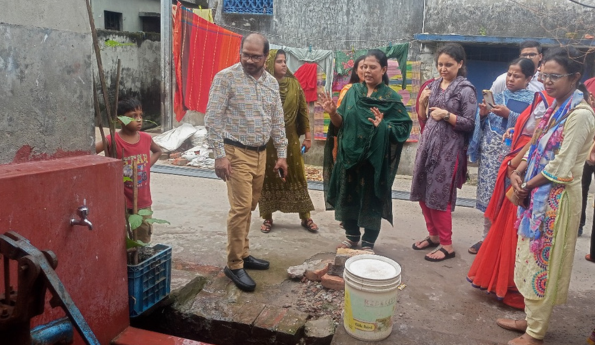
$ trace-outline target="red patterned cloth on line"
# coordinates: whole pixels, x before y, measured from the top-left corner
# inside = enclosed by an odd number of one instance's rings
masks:
[[[178,9],[175,14],[173,36],[173,53],[176,81],[176,88],[174,96],[174,111],[176,115],[176,120],[180,121],[184,116],[187,110],[194,110],[202,113],[206,111],[211,83],[216,73],[239,62],[239,54],[242,36],[211,23],[195,14],[189,9],[183,6],[178,1]]]

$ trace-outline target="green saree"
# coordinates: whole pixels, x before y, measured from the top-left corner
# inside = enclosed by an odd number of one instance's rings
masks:
[[[338,129],[331,124],[325,148],[324,167],[323,175],[326,206],[327,210],[335,209],[335,220],[357,222],[357,226],[379,231],[382,217],[392,223],[392,186],[397,170],[402,148],[410,133],[412,122],[398,94],[393,90],[384,84],[379,85],[370,97],[366,97],[368,90],[364,83],[354,85],[347,93],[337,111],[343,118],[342,126]],[[377,128],[367,119],[374,117],[370,109],[377,107],[384,117]],[[333,164],[332,152],[334,144],[332,133],[337,135],[338,148],[336,160]]]
[[[259,204],[260,215],[264,218],[270,218],[273,212],[278,211],[286,213],[300,213],[303,219],[310,218],[308,213],[315,209],[308,193],[308,187],[301,150],[300,136],[310,131],[308,106],[302,89],[297,79],[288,71],[285,77],[279,81],[280,94],[283,105],[286,131],[286,135],[288,140],[287,155],[288,175],[284,183],[273,169],[277,160],[277,153],[271,140],[267,143],[266,154],[266,172]],[[278,50],[271,50],[267,62],[267,71],[274,76],[274,62]]]

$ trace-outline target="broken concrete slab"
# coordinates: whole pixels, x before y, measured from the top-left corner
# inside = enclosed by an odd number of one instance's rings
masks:
[[[287,270],[288,275],[290,279],[301,279],[304,275],[308,267],[307,263],[302,263],[304,264],[289,267]]]
[[[305,345],[329,345],[333,338],[335,331],[335,325],[333,319],[329,316],[323,316],[315,320],[310,320],[305,324],[304,335]]]
[[[304,275],[306,278],[312,281],[320,281],[322,277],[327,273],[329,269],[329,265],[332,265],[332,260],[315,260],[317,261],[308,262],[308,267]]]

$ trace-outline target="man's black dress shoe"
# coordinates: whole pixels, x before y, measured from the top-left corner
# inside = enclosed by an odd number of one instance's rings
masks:
[[[264,260],[254,258],[252,255],[249,256],[243,259],[244,265],[244,269],[265,270],[269,268],[269,262]]]
[[[234,282],[234,283],[239,289],[247,292],[251,292],[255,290],[256,284],[253,280],[247,273],[244,269],[240,269],[232,270],[225,266],[224,271],[225,275]]]

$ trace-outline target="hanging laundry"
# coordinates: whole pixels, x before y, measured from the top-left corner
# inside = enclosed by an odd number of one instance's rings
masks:
[[[214,21],[212,13],[212,9],[203,9],[200,7],[197,9],[192,9],[193,13],[206,20],[212,23],[214,23]]]
[[[305,63],[309,62],[311,63],[315,63],[323,69],[326,76],[325,85],[325,90],[330,93],[332,90],[334,71],[334,52],[329,50],[319,50],[307,48],[299,48],[285,47],[284,45],[283,49],[288,54],[286,55],[288,69],[294,73]]]
[[[212,81],[216,73],[238,62],[242,36],[218,26],[200,17],[178,2],[173,31],[173,53],[176,81],[176,88],[174,96],[174,111],[176,115],[176,120],[180,121],[184,116],[187,110],[193,110],[204,113],[207,107],[209,91]]]
[[[385,47],[375,48],[382,51],[386,54],[388,59],[395,59],[399,62],[399,67],[403,76],[402,87],[407,87],[406,78],[407,62],[409,43],[404,43]],[[360,50],[340,51],[335,52],[335,69],[338,75],[348,75],[353,67],[353,60],[360,56],[365,55],[368,50],[366,49],[358,49]]]
[[[305,96],[307,102],[313,102],[317,101],[317,73],[318,65],[315,63],[305,63],[294,72],[294,75],[298,80],[304,92]]]

